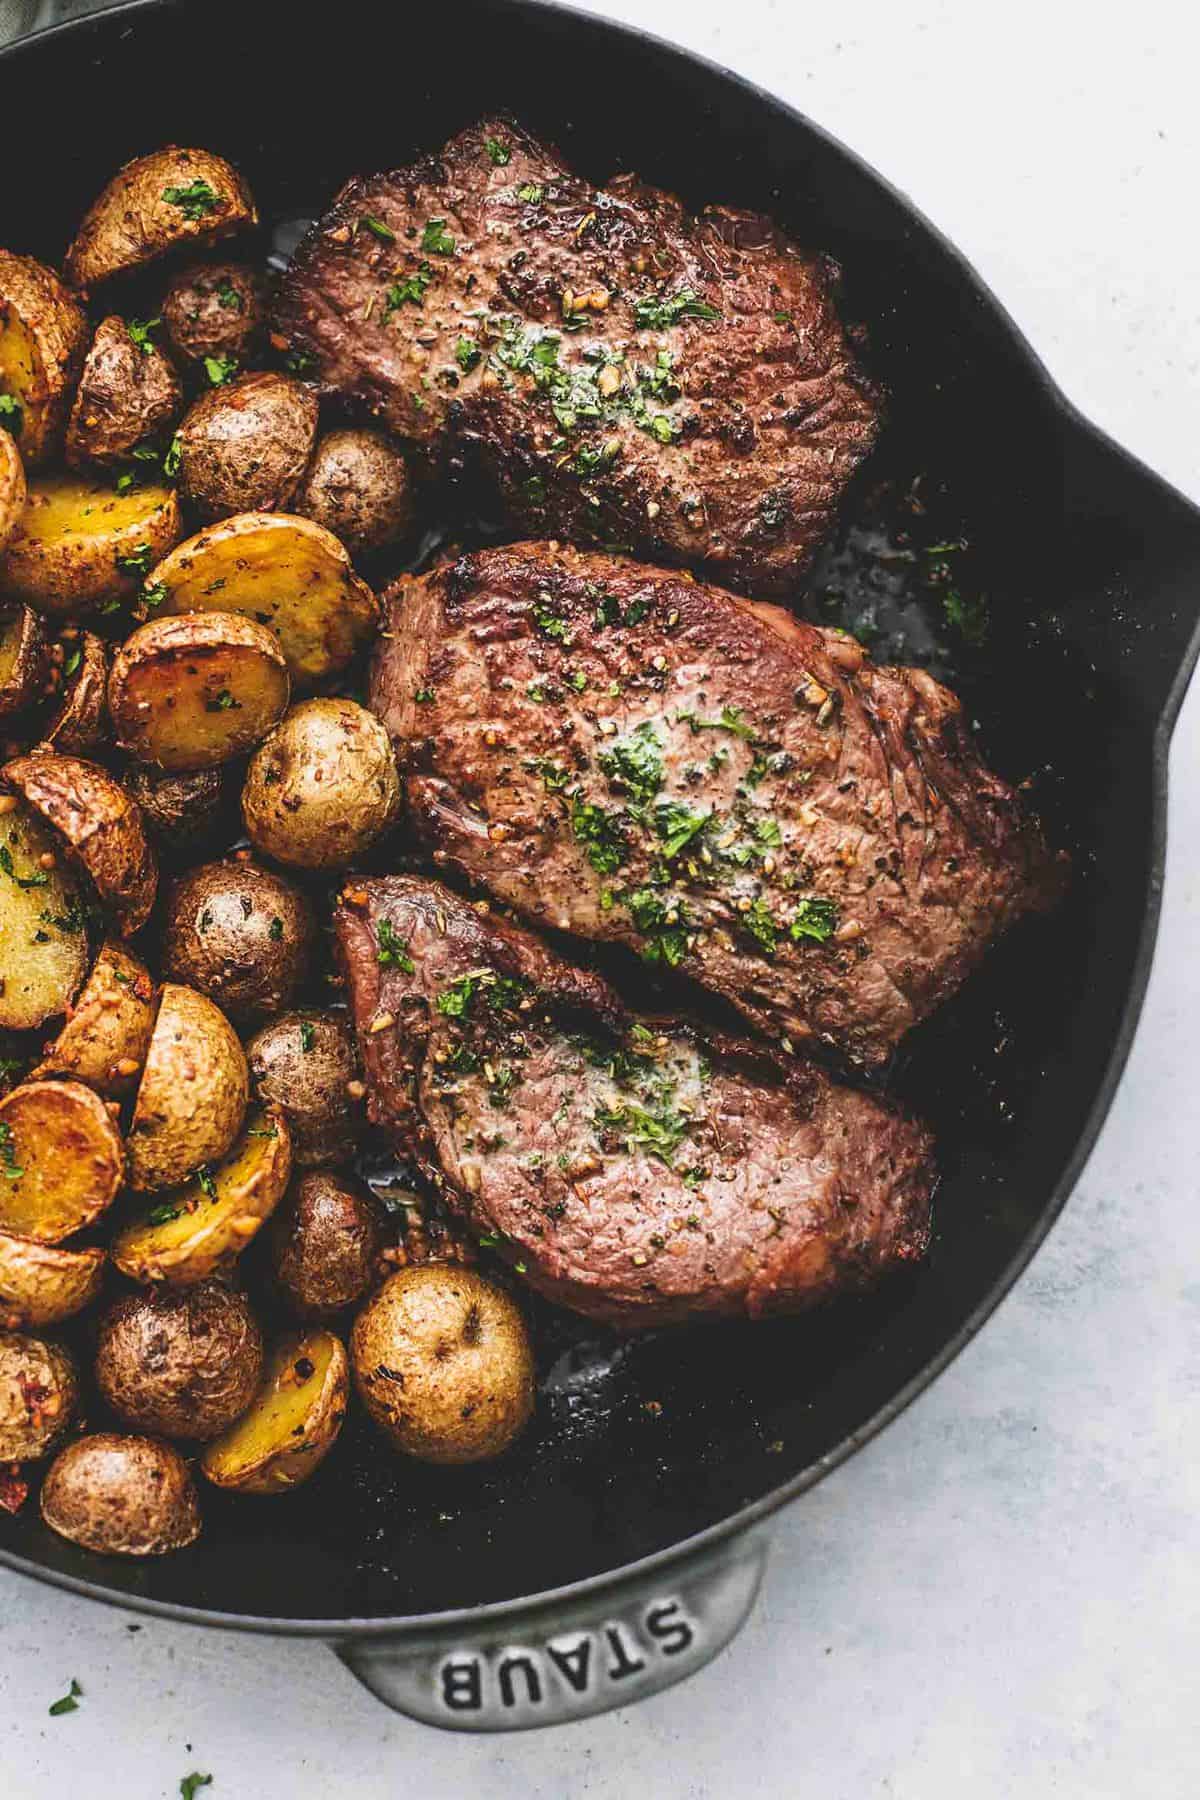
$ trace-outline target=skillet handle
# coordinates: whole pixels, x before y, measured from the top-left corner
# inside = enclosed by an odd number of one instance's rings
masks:
[[[440,1728],[480,1733],[538,1728],[593,1716],[666,1689],[702,1668],[731,1641],[748,1617],[758,1593],[767,1552],[766,1536],[753,1532],[684,1563],[585,1599],[533,1607],[490,1628],[450,1627],[412,1640],[382,1637],[350,1640],[335,1646],[343,1663],[370,1691],[395,1711]]]

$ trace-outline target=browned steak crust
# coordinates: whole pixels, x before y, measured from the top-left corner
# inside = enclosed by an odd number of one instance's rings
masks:
[[[346,893],[334,919],[369,1085],[371,1116],[417,1157],[454,1207],[546,1297],[590,1316],[625,1326],[663,1324],[702,1314],[763,1316],[872,1285],[891,1269],[919,1260],[927,1245],[933,1173],[927,1132],[879,1100],[840,1087],[810,1064],[782,1064],[742,1043],[704,1036],[679,1020],[634,1019],[603,981],[562,961],[531,933],[480,913],[450,891],[421,877],[370,880]]]
[[[1056,896],[1064,872],[1011,788],[982,765],[955,697],[921,671],[875,667],[855,641],[676,574],[544,543],[478,552],[392,587],[369,698],[404,760],[411,818],[441,864],[459,869],[534,920],[590,938],[619,941],[681,970],[734,1004],[757,1027],[800,1048],[820,1041],[867,1065],[884,1059],[907,1030],[953,992],[1005,925]]]
[[[573,174],[555,152],[507,121],[490,119],[457,135],[440,154],[406,169],[352,179],[302,243],[279,292],[275,338],[328,393],[341,395],[425,452],[430,466],[476,468],[497,485],[516,525],[584,541],[615,543],[673,562],[706,565],[725,580],[776,592],[794,577],[828,529],[847,482],[877,437],[879,400],[855,360],[834,304],[837,271],[827,257],[803,253],[761,216],[715,208],[693,218],[676,199],[625,176],[598,190]]]

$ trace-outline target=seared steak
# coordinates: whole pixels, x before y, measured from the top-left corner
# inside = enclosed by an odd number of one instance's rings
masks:
[[[705,1036],[679,1020],[633,1019],[601,979],[564,963],[531,933],[480,913],[447,889],[418,877],[391,877],[349,888],[335,916],[339,949],[348,974],[373,1116],[418,1158],[454,1208],[548,1298],[598,1319],[629,1326],[667,1323],[700,1314],[761,1316],[871,1285],[890,1269],[917,1260],[926,1248],[933,1176],[928,1135],[919,1125],[877,1100],[838,1086],[811,1064],[781,1064],[758,1048]]]
[[[1011,788],[982,765],[955,697],[921,671],[875,667],[855,640],[672,573],[548,543],[478,551],[392,588],[368,697],[402,754],[411,818],[439,861],[479,881],[531,919],[590,938],[620,941],[722,994],[759,1028],[800,1048],[820,1041],[865,1064],[881,1062],[909,1028],[954,990],[1003,926],[1055,897],[1063,872]]]
[[[777,589],[791,581],[828,528],[846,484],[877,436],[878,400],[857,365],[834,305],[837,271],[827,258],[798,250],[764,217],[714,207],[695,219],[672,197],[624,176],[598,190],[570,172],[557,153],[506,121],[492,119],[461,133],[438,155],[396,172],[352,179],[304,240],[281,287],[274,320],[276,338],[329,393],[344,397],[419,449],[433,468],[477,470],[498,487],[511,518],[523,528],[630,547],[668,560],[708,566],[724,579]]]

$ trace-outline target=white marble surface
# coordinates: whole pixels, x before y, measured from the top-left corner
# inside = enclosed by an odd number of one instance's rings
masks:
[[[357,1800],[487,1793],[489,1800],[629,1800],[821,1793],[823,1800],[934,1800],[967,1792],[973,1800],[1170,1800],[1200,1792],[1200,1302],[1195,1073],[1200,1056],[1200,789],[1200,691],[1175,736],[1168,890],[1157,967],[1132,1062],[1103,1138],[1065,1216],[1020,1288],[946,1376],[888,1433],[782,1518],[760,1610],[733,1649],[686,1687],[604,1720],[516,1740],[447,1739],[387,1715],[319,1646],[247,1640],[147,1622],[134,1634],[123,1616],[0,1574],[0,1791],[7,1800],[48,1800],[76,1790],[95,1800],[172,1796],[189,1769],[213,1773],[212,1800],[283,1794]],[[614,0],[606,7],[707,53],[786,95],[882,168],[964,247],[1016,315],[1070,396],[1131,448],[1200,501],[1200,249],[1195,186],[1200,160],[1194,10],[1178,0],[1148,0],[1117,15],[1081,2],[872,0],[822,12],[790,0]],[[75,1675],[87,1690],[76,1714],[51,1720],[45,1709]]]

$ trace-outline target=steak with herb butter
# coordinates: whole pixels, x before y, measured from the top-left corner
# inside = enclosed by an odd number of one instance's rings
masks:
[[[545,543],[478,551],[392,587],[368,696],[401,754],[411,819],[441,866],[459,870],[535,921],[589,938],[621,942],[721,994],[758,1028],[799,1048],[824,1044],[865,1065],[883,1061],[908,1029],[955,989],[999,932],[1021,914],[1048,904],[1062,885],[1062,869],[1010,786],[983,767],[955,697],[920,670],[875,667],[855,640],[677,574]]]
[[[729,582],[779,590],[792,581],[829,528],[846,485],[878,435],[878,400],[857,362],[835,307],[837,271],[827,257],[802,252],[762,216],[715,207],[694,218],[671,196],[623,176],[598,189],[569,171],[557,153],[507,121],[492,119],[460,133],[438,155],[394,172],[352,179],[303,241],[281,286],[274,318],[275,340],[298,369],[417,448],[431,468],[481,475],[499,490],[510,518],[524,529],[628,547],[673,562],[705,565]]]
[[[633,1017],[605,982],[562,961],[531,933],[485,914],[435,882],[406,876],[370,880],[345,890],[334,919],[339,949],[348,976],[373,1118],[416,1158],[456,1212],[548,1299],[621,1326],[659,1325],[701,1315],[764,1316],[867,1287],[925,1252],[934,1179],[925,1129],[881,1101],[837,1085],[816,1067],[701,1032],[681,1021]]]

